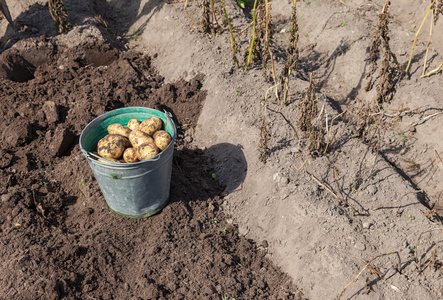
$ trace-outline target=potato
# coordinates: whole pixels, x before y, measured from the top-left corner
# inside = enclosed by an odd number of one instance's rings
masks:
[[[124,151],[125,147],[125,139],[123,136],[116,134],[108,134],[98,142],[97,147],[97,151],[100,156],[104,158],[110,158],[117,159],[121,157]]]
[[[128,128],[131,130],[135,130],[139,128],[140,124],[140,122],[136,119],[133,119],[129,120],[129,121],[127,125],[127,129]]]
[[[153,116],[155,117],[151,117],[143,121],[140,125],[139,129],[149,135],[152,136],[154,133],[162,128],[162,122],[160,118]]]
[[[107,129],[109,134],[118,134],[128,138],[131,131],[129,128],[127,128],[120,124],[117,123],[109,125]]]
[[[153,136],[155,144],[158,148],[162,151],[167,148],[167,147],[171,141],[172,138],[171,137],[169,133],[163,130],[158,130]]]
[[[135,148],[131,148],[133,147],[126,149],[123,154],[123,158],[126,163],[132,163],[137,162],[139,161],[137,156]]]
[[[125,148],[133,147],[132,146],[132,145],[129,140],[128,138],[124,137],[123,138],[124,141],[125,145],[124,143]]]
[[[110,158],[106,158],[106,160],[104,159],[98,159],[98,161],[109,164],[113,164],[111,163],[113,162],[117,163],[121,163],[121,161],[116,159]],[[111,160],[112,162],[110,162]]]
[[[133,130],[129,136],[129,140],[132,146],[132,147],[136,148],[142,144],[147,143],[152,143],[154,142],[153,138],[148,135],[140,130],[136,129],[138,130]]]
[[[153,157],[159,153],[159,150],[156,145],[152,142],[148,143],[145,143],[136,148],[136,150],[137,156],[140,161],[144,161],[149,159]]]

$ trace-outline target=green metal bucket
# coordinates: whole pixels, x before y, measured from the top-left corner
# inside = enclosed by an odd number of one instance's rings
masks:
[[[110,209],[122,215],[135,218],[153,215],[162,209],[169,202],[170,185],[172,169],[173,144],[176,137],[176,128],[168,113],[163,113],[153,109],[142,107],[131,107],[113,110],[98,117],[89,123],[81,133],[79,142],[81,150],[88,162]],[[110,124],[118,123],[126,126],[130,119],[136,119],[141,122],[151,116],[156,116],[163,120],[163,129],[171,135],[172,140],[168,147],[153,158],[145,161],[133,163],[114,163],[110,164],[98,161],[96,155],[92,153],[96,151],[98,141],[108,133],[107,128]]]

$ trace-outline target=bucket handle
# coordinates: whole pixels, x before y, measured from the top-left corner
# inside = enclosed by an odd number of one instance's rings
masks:
[[[126,165],[128,163],[123,163],[111,161],[103,157],[97,155],[91,152],[85,151],[84,150],[84,155],[88,157],[92,157],[98,160],[99,159],[103,160],[112,164]],[[160,159],[160,155],[156,155],[155,157],[150,159],[150,161],[156,161]]]

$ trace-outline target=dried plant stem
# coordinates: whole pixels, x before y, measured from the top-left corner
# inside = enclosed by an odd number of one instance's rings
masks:
[[[233,34],[232,26],[225,8],[224,0],[219,0],[221,1],[225,17],[228,23],[230,35],[230,40],[232,48],[234,63],[238,66],[240,65],[236,56],[236,48],[234,39]]]
[[[216,16],[214,5],[214,0],[210,0],[211,19],[211,32],[212,36],[215,36],[214,22],[217,26],[218,29],[219,25]]]
[[[406,67],[405,71],[408,75],[408,71],[412,61],[413,55],[413,53],[418,36],[429,14],[429,13],[433,7],[436,0],[434,0],[431,5],[430,5],[422,22],[416,34],[413,42],[411,51],[410,56],[407,67]]]
[[[235,34],[238,36],[240,35],[245,31],[251,26],[253,25],[253,22],[250,23],[244,28],[239,32]]]
[[[305,159],[304,161],[303,156],[300,151],[300,145],[297,149],[299,156],[303,163],[302,166],[305,170],[318,185],[326,190],[336,199],[342,203],[346,203],[344,200],[335,193],[333,191],[328,185],[320,180],[314,175],[313,176],[312,170],[310,171],[307,169]],[[295,163],[290,163],[294,166],[293,167],[299,170],[294,164]],[[308,163],[310,166],[310,162],[308,159]],[[299,142],[300,144],[300,139]]]
[[[197,24],[197,23],[188,12],[187,9],[186,11],[187,5],[189,0],[186,0],[184,6],[184,10],[187,15],[195,25],[200,31],[204,31],[203,30],[200,25]]]
[[[442,159],[436,150],[435,151],[435,155],[437,160],[437,156],[440,161],[440,163],[441,161],[443,165],[443,160]]]
[[[268,107],[267,109],[272,112],[280,114],[282,117],[294,131],[297,137],[298,140],[299,138],[298,133],[296,129],[292,124],[284,115],[282,112],[276,111]]]
[[[244,71],[245,72],[246,72],[249,65],[252,54],[253,47],[255,39],[256,27],[256,8],[258,0],[255,0],[252,13],[253,13],[253,29],[251,42],[249,52],[248,57]]]
[[[344,121],[347,111],[345,111],[341,113],[333,118],[331,121],[327,143],[324,152],[325,155],[327,151],[332,137],[332,135],[336,136],[335,135],[339,128],[343,125]],[[334,134],[333,134],[332,133],[332,127],[335,120],[336,119],[341,116],[342,115],[343,115],[343,119],[338,127],[334,130]]]
[[[435,228],[422,232],[418,237],[416,249],[414,255],[415,260],[418,265],[418,269],[420,273],[424,271],[427,267],[430,264],[426,264],[422,269],[422,262],[421,262],[423,255],[420,256],[418,255],[419,251],[418,252],[419,248],[420,242],[422,235],[428,233],[439,230],[440,232],[438,238],[439,241],[440,237],[440,236],[443,230],[443,228]]]
[[[435,23],[431,21],[430,28],[429,38],[428,40],[424,62],[423,70],[421,78],[425,75],[427,60],[428,55],[431,42],[431,37],[432,35],[433,23]],[[433,14],[434,16],[434,11],[432,10],[431,14],[431,19],[434,19]]]
[[[272,86],[269,88],[267,90],[265,94],[265,101],[270,102],[268,101],[267,101],[269,92],[272,88],[273,89],[275,90],[275,94],[277,95],[275,95],[278,102],[279,97],[278,94],[278,88],[280,84],[280,83],[275,84],[277,85]]]
[[[269,6],[272,5],[268,3],[268,0],[265,0],[266,19],[265,30],[265,46],[269,53],[271,64],[272,75],[274,82],[274,84],[277,84],[274,61],[272,52],[269,45]],[[278,99],[278,93],[276,93],[277,97],[277,101]]]
[[[375,259],[385,256],[389,255],[396,254],[398,259],[398,266],[397,271],[400,272],[401,266],[401,261],[399,253],[396,250],[395,252],[391,252],[383,254],[373,257],[370,261],[366,263],[365,267],[359,272],[357,276],[353,279],[345,286],[343,290],[338,297],[338,300],[342,299],[342,295],[344,299],[345,297],[345,293],[347,288],[358,279],[363,272],[370,266]]]
[[[440,71],[440,70],[443,66],[443,61],[436,69],[432,70],[426,74],[422,75],[421,78],[429,77],[430,76]]]

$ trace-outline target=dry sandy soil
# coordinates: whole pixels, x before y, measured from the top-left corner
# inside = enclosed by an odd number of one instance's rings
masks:
[[[1,69],[1,177],[1,246],[0,297],[8,299],[30,298],[115,299],[130,298],[227,299],[337,299],[340,295],[345,299],[440,299],[443,293],[441,227],[443,176],[441,120],[443,87],[442,72],[421,79],[430,23],[426,21],[414,50],[409,79],[404,78],[396,85],[394,97],[376,115],[376,127],[384,130],[377,147],[355,136],[359,103],[373,101],[377,89],[367,92],[368,53],[384,1],[336,0],[298,2],[300,62],[290,81],[290,101],[286,107],[263,101],[271,84],[264,80],[260,63],[253,64],[246,73],[233,64],[228,30],[214,35],[200,33],[184,11],[182,2],[169,4],[162,0],[103,1],[65,1],[73,30],[57,35],[44,1],[8,1],[13,19],[21,28],[15,33],[3,18],[0,23]],[[159,215],[141,220],[124,219],[106,209],[106,203],[78,146],[78,135],[92,118],[117,107],[141,105],[171,110],[179,127],[171,190],[171,203]],[[297,130],[301,103],[305,97],[310,72],[314,76],[319,110],[323,107],[329,121],[341,114],[329,128],[341,134],[333,140],[327,156],[312,157],[304,150],[307,138]],[[391,49],[403,67],[407,65],[411,46],[430,1],[398,1],[391,3],[389,29]],[[279,71],[287,58],[286,49],[291,33],[291,1],[272,1],[271,13],[274,29],[271,45]],[[434,70],[443,60],[443,41],[438,38],[443,31],[442,19],[434,25],[426,70]],[[243,11],[234,1],[226,1],[226,9],[237,33],[252,21],[252,0]],[[265,164],[259,160],[260,125],[264,117],[269,135],[269,158]],[[242,62],[251,34],[250,29],[236,36]],[[190,2],[188,12],[199,22],[201,10],[197,2]]]

